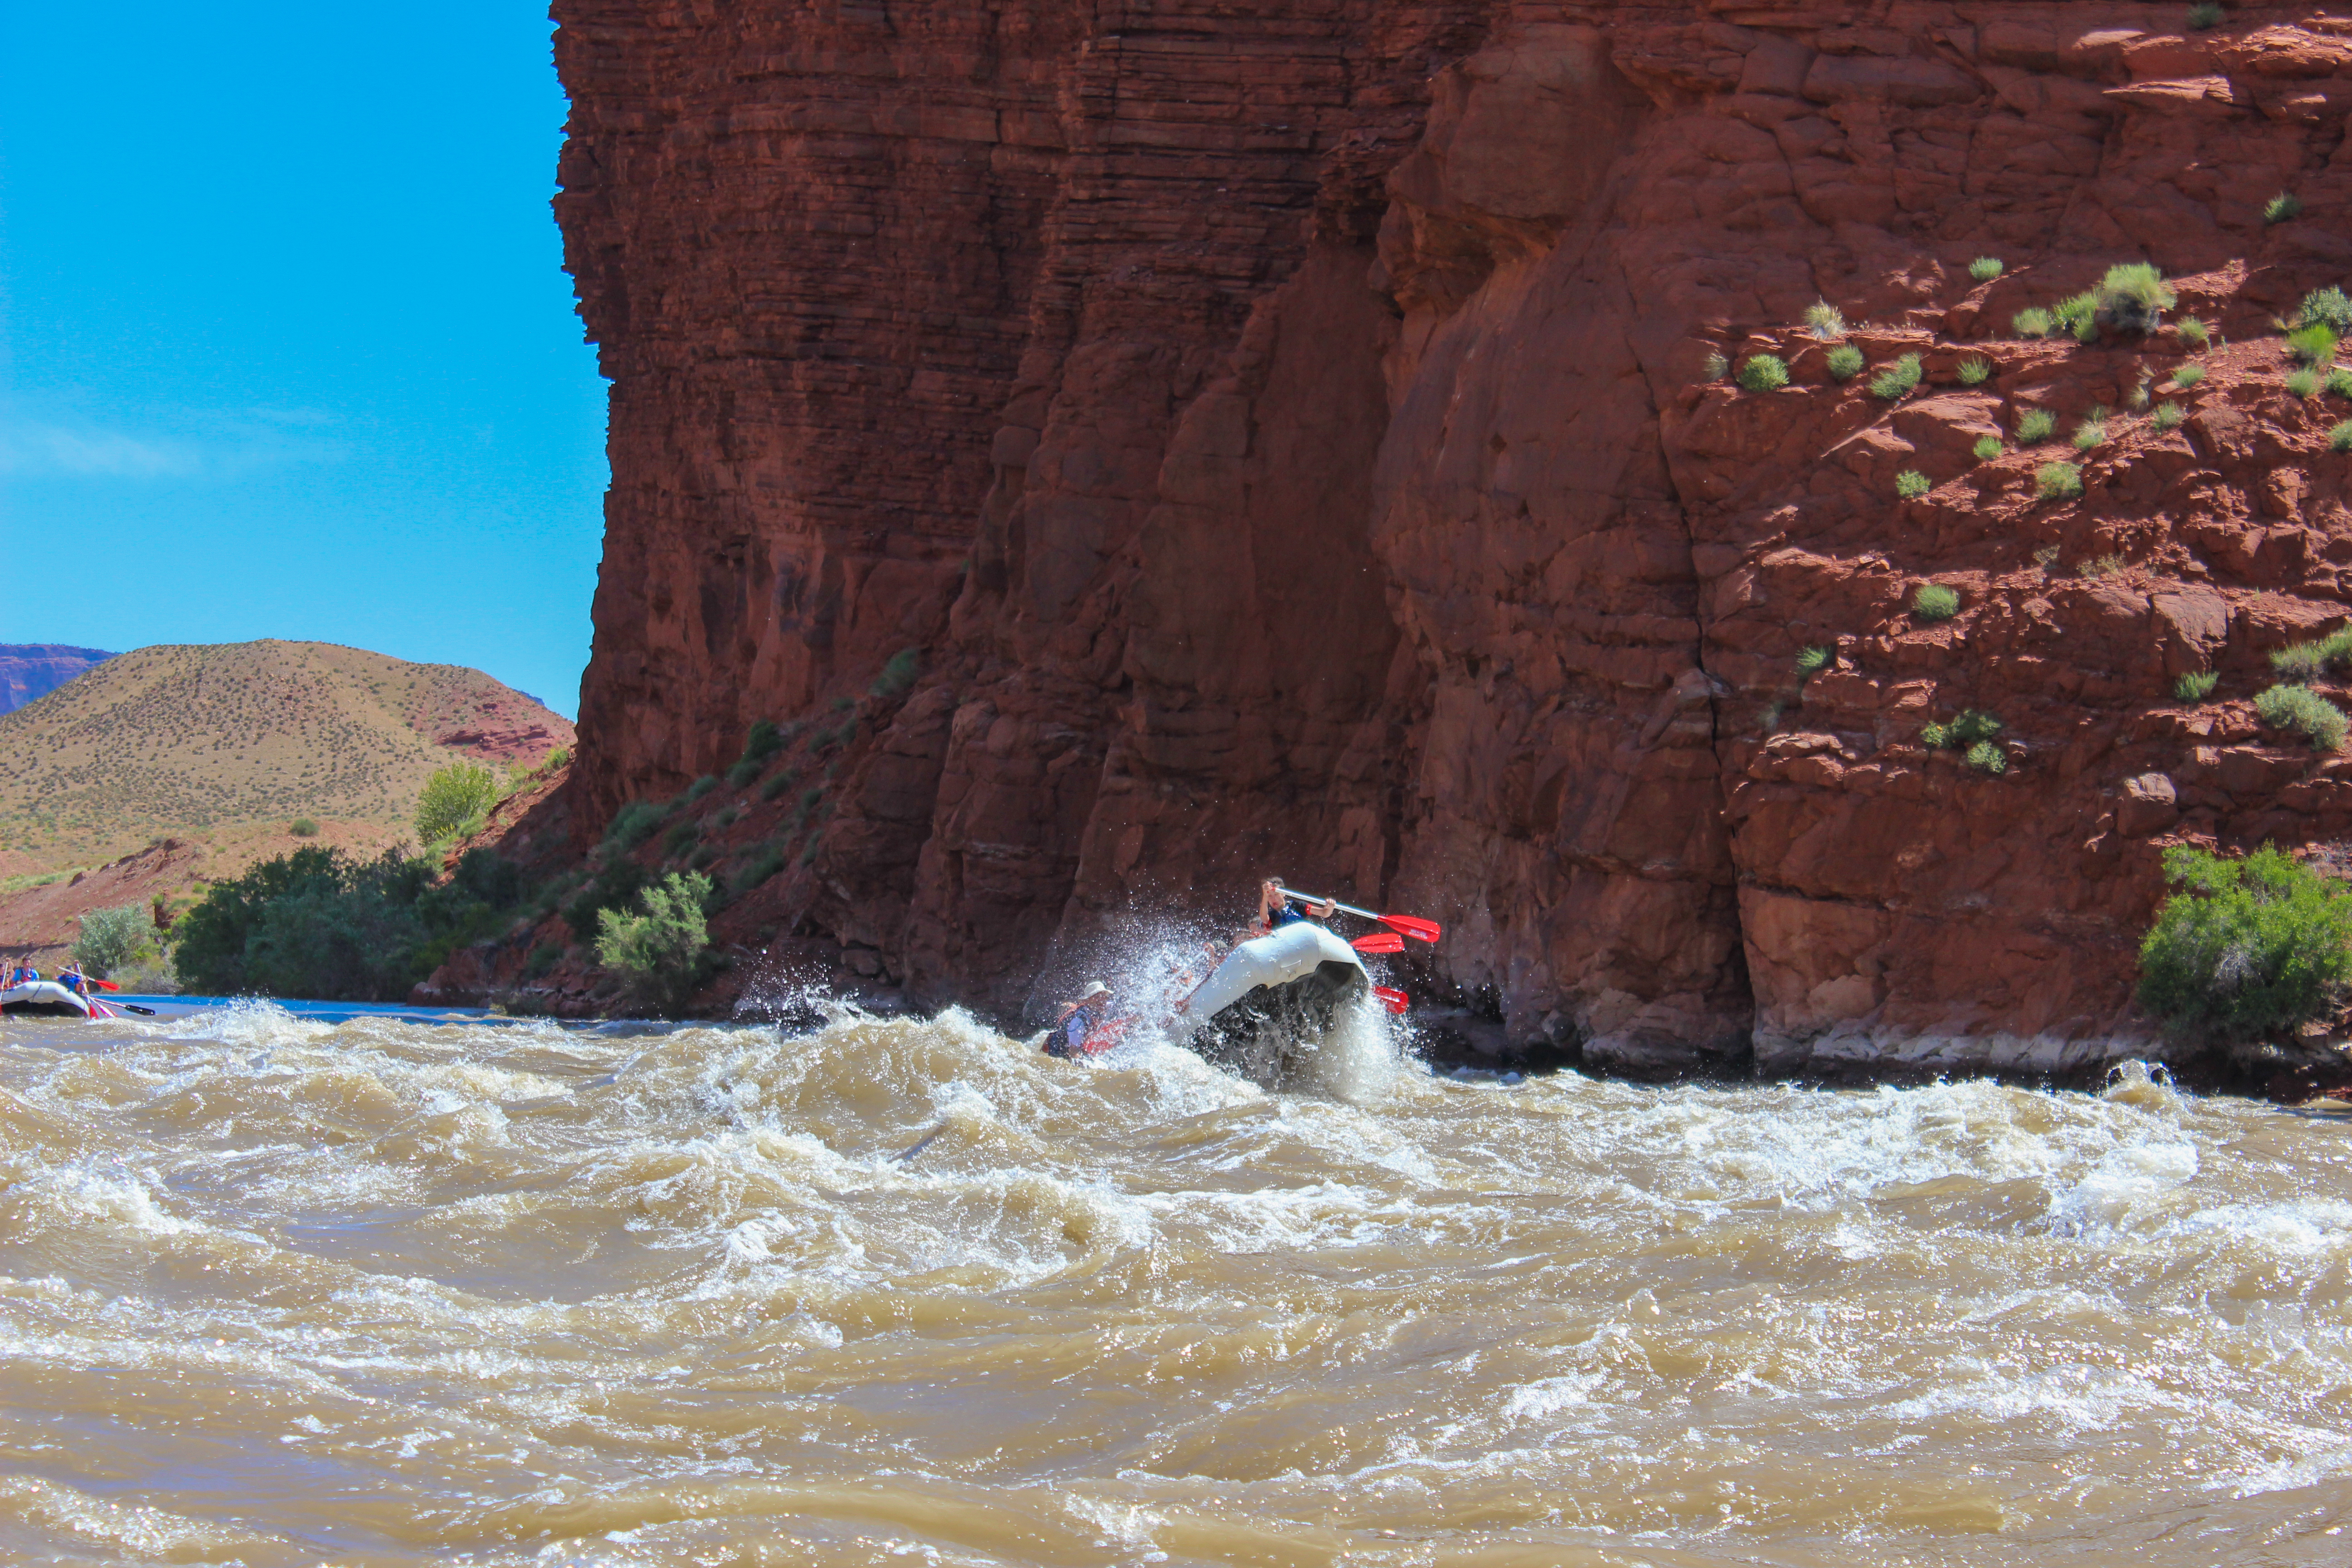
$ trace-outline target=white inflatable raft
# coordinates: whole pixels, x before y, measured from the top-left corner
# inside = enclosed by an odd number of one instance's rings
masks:
[[[1332,932],[1312,921],[1300,920],[1279,927],[1267,935],[1237,944],[1187,1000],[1182,1017],[1190,1026],[1186,1045],[1208,1058],[1238,1066],[1262,1081],[1280,1073],[1299,1055],[1316,1050],[1341,1009],[1360,1004],[1371,986],[1358,952]]]
[[[43,980],[16,985],[0,991],[0,1010],[11,1014],[31,1014],[87,1018],[91,1016],[91,1006],[88,1001],[67,987],[53,981]]]

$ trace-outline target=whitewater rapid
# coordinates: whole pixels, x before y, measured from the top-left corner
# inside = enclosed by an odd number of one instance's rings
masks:
[[[1052,1061],[961,1016],[609,1037],[536,1025],[312,1024],[253,1005],[185,1021],[0,1022],[0,1561],[105,1563],[1443,1564],[2321,1563],[2352,1560],[2352,1125],[2329,1114],[2187,1096],[2131,1072],[2103,1094],[2042,1093],[1983,1081],[1872,1091],[1636,1086],[1564,1074],[1513,1083],[1357,1063],[1336,1082],[1274,1095],[1160,1044],[1123,1048],[1100,1065]]]

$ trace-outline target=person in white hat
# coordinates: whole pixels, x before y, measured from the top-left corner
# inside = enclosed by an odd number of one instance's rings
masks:
[[[1083,1043],[1102,1022],[1112,990],[1107,984],[1097,980],[1077,999],[1061,1005],[1056,1022],[1043,1048],[1050,1056],[1066,1059],[1087,1055]]]

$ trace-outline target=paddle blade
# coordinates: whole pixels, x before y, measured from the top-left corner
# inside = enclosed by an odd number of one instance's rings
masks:
[[[1437,922],[1409,916],[1384,914],[1379,917],[1381,922],[1394,931],[1425,942],[1434,942],[1441,939],[1442,929]]]
[[[1410,1005],[1410,997],[1403,992],[1387,987],[1374,986],[1373,990],[1392,1015],[1402,1015]]]
[[[1357,939],[1350,945],[1359,952],[1369,954],[1396,953],[1404,951],[1404,940],[1393,932],[1374,932]]]

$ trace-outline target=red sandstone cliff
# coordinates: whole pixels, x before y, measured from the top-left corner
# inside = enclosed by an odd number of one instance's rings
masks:
[[[2145,1033],[2127,1012],[2132,949],[2159,892],[2157,847],[2178,837],[2321,845],[2352,827],[2352,766],[2259,731],[2249,709],[2271,648],[2345,617],[2347,463],[2324,435],[2352,408],[2286,394],[2273,317],[2350,271],[2352,24],[2288,7],[2238,6],[2217,30],[2179,34],[2184,5],[1129,0],[1088,5],[770,0],[728,7],[556,0],[558,61],[574,104],[557,213],[612,391],[613,493],[574,783],[581,829],[729,763],[754,719],[801,721],[793,791],[748,792],[704,841],[721,874],[773,844],[793,853],[720,917],[721,934],[816,933],[923,994],[1017,1004],[1043,952],[1136,900],[1232,906],[1261,867],[1447,920],[1440,978],[1498,1005],[1515,1038],[1575,1042],[1594,1064],[1660,1071],[1745,1056],[1778,1071],[1857,1058],[2073,1068]],[[2012,338],[2010,318],[2148,259],[2221,335],[2195,389],[2168,380],[2188,351],[2172,329],[2089,346]],[[2095,405],[2119,411],[2075,501],[2036,501],[2031,471],[2063,447],[1977,461],[1971,444],[2044,407],[2068,430]],[[1799,317],[1818,298],[1840,306],[1874,364],[1921,353],[1927,384],[1892,404],[1830,375]],[[1999,713],[2011,767],[1992,777],[1918,739],[1963,707]],[[1791,386],[1743,394],[1706,367],[1770,349],[1789,358]],[[2143,381],[2190,413],[2176,431],[2122,413]],[[1960,590],[1961,615],[1928,625],[1904,607],[1928,579]],[[2173,678],[2210,667],[2222,677],[2212,704],[2175,702]],[[921,650],[913,690],[866,687],[901,648]],[[1835,649],[1832,667],[1801,684],[1793,659],[1808,645]],[[2286,189],[2309,216],[2268,227],[2262,204]],[[1898,500],[1898,470],[1936,487]]]

